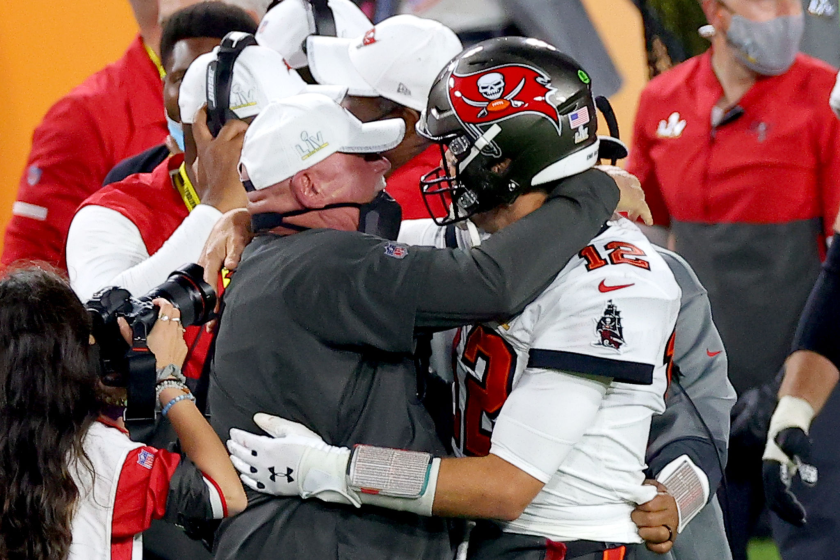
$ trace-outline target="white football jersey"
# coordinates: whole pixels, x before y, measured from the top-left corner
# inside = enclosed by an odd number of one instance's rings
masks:
[[[561,541],[580,539],[621,543],[642,542],[629,516],[636,504],[651,500],[656,490],[642,485],[651,416],[663,412],[680,291],[669,268],[637,227],[625,219],[613,221],[566,265],[549,287],[519,315],[505,324],[486,324],[463,327],[455,334],[454,447],[461,456],[482,456],[492,452],[546,484],[519,519],[503,525],[505,531],[542,536]],[[587,378],[609,383],[592,421],[581,429],[582,435],[560,452],[562,462],[547,473],[543,456],[552,456],[551,437],[557,425],[540,428],[539,422],[573,423],[577,419],[575,401],[564,403],[561,411],[539,395],[546,393],[546,380],[557,390],[575,390],[574,382]],[[445,246],[445,233],[425,221],[405,222],[399,240],[412,244]],[[460,246],[468,246],[470,237],[463,229],[455,232]],[[525,398],[508,398],[519,391]],[[436,359],[435,367],[448,360]]]

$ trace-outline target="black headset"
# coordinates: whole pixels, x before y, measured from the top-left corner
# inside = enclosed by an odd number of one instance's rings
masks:
[[[214,137],[218,135],[221,129],[228,120],[238,118],[234,112],[229,108],[234,66],[236,60],[243,50],[249,46],[258,44],[253,34],[235,31],[227,34],[222,41],[218,51],[217,58],[208,65],[206,77],[207,121],[208,128]]]
[[[337,37],[337,29],[334,14],[328,4],[328,0],[305,0],[305,4],[311,11],[315,24],[315,34],[321,36]]]
[[[315,26],[315,30],[314,35],[332,37],[337,37],[337,29],[334,14],[328,3],[329,0],[303,0],[304,7],[311,16]],[[307,51],[306,37],[302,42],[301,49],[305,54]]]

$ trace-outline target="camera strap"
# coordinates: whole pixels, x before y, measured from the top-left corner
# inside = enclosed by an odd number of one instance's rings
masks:
[[[144,423],[155,423],[155,417],[156,358],[146,345],[146,339],[145,326],[136,321],[133,334],[134,344],[127,354],[127,360],[129,372],[127,389],[128,395],[128,403],[125,413],[125,422],[132,425],[135,430]],[[140,329],[144,332],[136,332]]]

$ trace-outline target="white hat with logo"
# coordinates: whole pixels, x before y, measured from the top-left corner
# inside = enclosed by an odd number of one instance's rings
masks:
[[[355,154],[376,154],[393,148],[401,142],[405,131],[405,122],[401,119],[390,119],[367,123],[363,123],[331,99],[321,94],[304,94],[270,103],[251,124],[246,133],[241,154],[240,163],[247,171],[250,181],[255,189],[259,190],[281,182],[339,152]]]
[[[267,12],[255,34],[259,44],[271,48],[279,53],[291,68],[300,68],[308,65],[307,58],[303,49],[307,36],[314,34],[324,34],[329,30],[319,29],[325,25],[309,0],[285,0]],[[331,11],[335,36],[341,38],[353,38],[373,26],[360,9],[351,0],[329,0],[326,4],[327,9]]]
[[[230,96],[230,109],[241,119],[255,116],[272,101],[306,92],[319,92],[337,100],[343,98],[347,88],[307,85],[295,71],[287,67],[278,53],[266,47],[253,45],[244,48],[234,62]],[[179,105],[182,124],[193,124],[196,112],[207,102],[207,69],[210,63],[216,59],[218,51],[218,46],[212,52],[199,56],[189,67],[182,81],[179,92]]]
[[[313,36],[307,38],[307,49],[310,71],[318,83],[348,86],[349,95],[373,97],[381,96],[419,111],[425,108],[430,90],[438,74],[454,56],[461,52],[462,45],[453,31],[437,22],[408,15],[399,15],[387,19],[353,39]]]

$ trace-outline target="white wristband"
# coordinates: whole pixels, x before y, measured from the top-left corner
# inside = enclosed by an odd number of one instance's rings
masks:
[[[688,455],[682,455],[664,467],[656,479],[663,484],[676,502],[679,515],[679,525],[676,532],[681,533],[687,525],[705,506],[708,500],[710,491],[708,478],[704,472],[694,464]]]
[[[770,421],[769,432],[774,437],[784,429],[792,427],[797,427],[802,429],[807,434],[815,413],[814,409],[807,400],[797,397],[786,395],[780,399]]]
[[[788,395],[781,398],[771,418],[766,445],[762,460],[775,460],[792,468],[796,468],[791,460],[778,446],[775,441],[775,437],[783,430],[789,428],[801,428],[807,435],[815,413],[813,407],[805,399]]]
[[[359,493],[358,495],[362,503],[399,511],[405,511],[425,516],[432,516],[432,513],[441,460],[440,458],[434,458],[429,467],[427,483],[421,495],[415,498],[402,498],[378,494]]]

